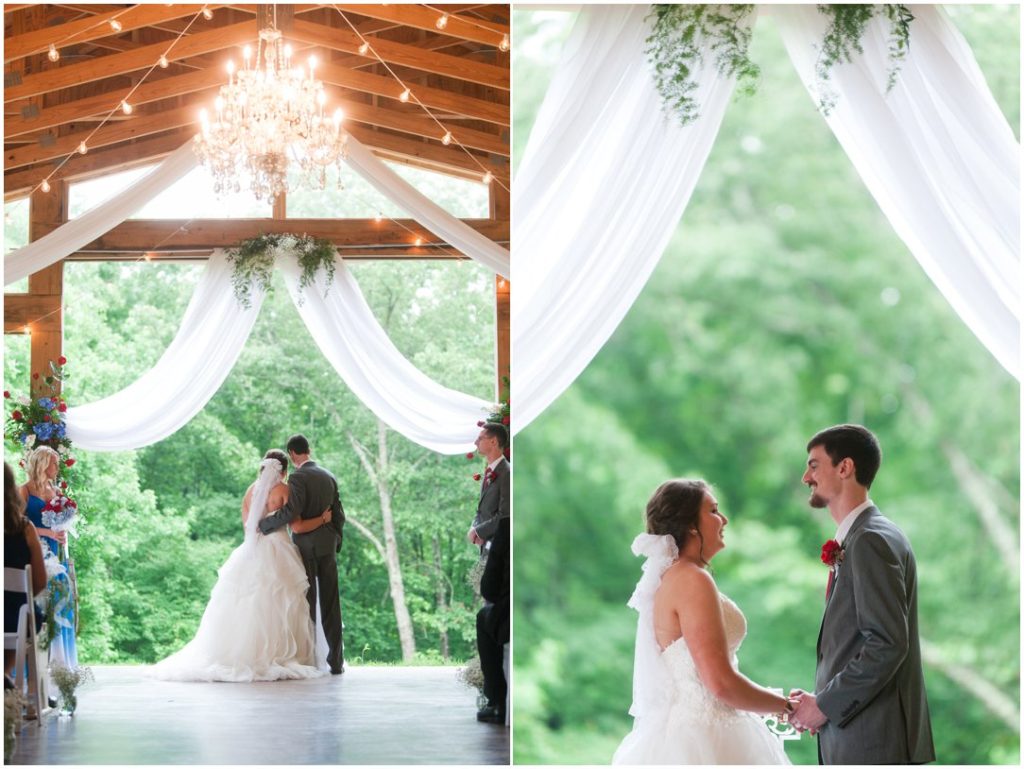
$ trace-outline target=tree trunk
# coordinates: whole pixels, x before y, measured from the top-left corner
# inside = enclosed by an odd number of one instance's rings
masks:
[[[387,479],[388,464],[386,424],[378,418],[378,454],[376,484],[381,507],[383,535],[390,590],[402,651],[403,661],[408,662],[414,658],[416,651],[414,632],[404,593],[404,585],[399,557],[390,492]]]
[[[440,545],[438,538],[435,534],[432,538],[434,561],[437,576],[436,591],[438,615],[443,619],[447,613],[447,588],[444,576]],[[446,625],[442,625],[440,632],[440,650],[443,658],[447,663],[450,653],[449,638]]]

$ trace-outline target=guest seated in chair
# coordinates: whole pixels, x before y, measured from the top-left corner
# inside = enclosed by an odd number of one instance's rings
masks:
[[[505,517],[500,519],[497,530],[493,538],[482,578],[480,591],[487,604],[477,614],[477,647],[484,679],[484,693],[489,704],[477,713],[477,721],[503,724],[505,722],[507,686],[503,668],[503,648],[510,637],[510,519]]]
[[[5,461],[4,468],[5,495],[4,500],[5,528],[4,533],[4,568],[24,569],[30,563],[32,568],[32,590],[34,594],[44,589],[47,581],[40,538],[34,526],[25,516],[23,501],[16,484],[12,468]],[[27,601],[24,593],[4,592],[4,618],[5,632],[16,632],[20,609]],[[12,675],[15,659],[15,650],[5,650],[4,670],[6,675]],[[36,611],[37,628],[40,623],[41,615]]]

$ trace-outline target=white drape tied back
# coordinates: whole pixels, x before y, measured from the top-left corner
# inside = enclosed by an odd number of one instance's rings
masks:
[[[632,543],[632,554],[646,558],[642,568],[643,573],[628,603],[638,614],[634,669],[633,700],[629,714],[638,719],[664,714],[671,700],[671,676],[662,659],[662,655],[654,631],[654,599],[664,573],[678,558],[678,549],[674,538],[670,535],[639,534]]]
[[[123,390],[96,402],[71,408],[67,412],[68,437],[82,449],[108,451],[131,450],[155,443],[184,426],[215,395],[240,355],[264,300],[261,291],[253,289],[250,308],[242,309],[231,286],[231,267],[225,252],[217,250],[210,257],[175,338],[153,368]],[[417,369],[396,348],[367,305],[353,276],[338,257],[334,281],[325,299],[323,277],[298,294],[300,270],[295,255],[277,255],[295,305],[322,352],[356,395],[391,428],[429,449],[449,455],[471,451],[477,431],[476,422],[485,415],[489,405],[485,400],[441,386]]]

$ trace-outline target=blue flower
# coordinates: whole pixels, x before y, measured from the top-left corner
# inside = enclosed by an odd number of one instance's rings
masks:
[[[56,423],[56,431],[57,437],[63,439],[66,433],[66,428],[65,424],[61,423]]]
[[[38,404],[43,408],[48,411],[54,409],[56,404],[52,399],[47,397],[43,397],[38,400]]]
[[[44,422],[33,425],[33,432],[42,440],[47,440],[52,436],[53,430],[53,426],[49,423]]]

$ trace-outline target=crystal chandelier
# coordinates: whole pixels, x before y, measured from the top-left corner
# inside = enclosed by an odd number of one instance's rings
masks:
[[[304,185],[324,189],[327,181],[326,169],[346,157],[347,134],[342,128],[343,112],[339,107],[330,118],[324,116],[326,100],[323,84],[314,78],[316,59],[310,56],[307,69],[292,66],[292,47],[286,43],[272,20],[260,33],[254,63],[250,45],[244,48],[242,69],[236,73],[234,60],[227,63],[229,82],[219,90],[212,119],[205,108],[200,111],[201,133],[195,137],[194,148],[199,160],[212,173],[216,194],[241,191],[241,177],[248,174],[251,190],[257,199],[270,202],[277,196],[288,191],[287,173],[291,159],[301,169]]]

